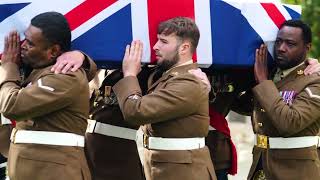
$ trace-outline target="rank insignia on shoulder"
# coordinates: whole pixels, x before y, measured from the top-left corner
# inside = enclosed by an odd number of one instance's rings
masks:
[[[297,73],[299,75],[303,75],[304,73],[304,71],[302,70],[298,70]]]
[[[105,86],[104,96],[106,97],[110,96],[111,92],[111,86]]]

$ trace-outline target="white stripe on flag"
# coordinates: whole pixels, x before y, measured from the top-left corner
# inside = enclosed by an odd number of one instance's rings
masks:
[[[30,0],[20,1],[16,0],[10,1],[12,0],[5,0],[9,2],[8,4],[17,3],[21,3],[23,2],[28,3],[32,2],[30,4],[19,11],[0,22],[0,52],[2,52],[4,45],[2,40],[4,39],[5,35],[9,33],[12,29],[16,29],[21,35],[21,39],[25,38],[24,37],[23,33],[29,25],[30,24],[30,20],[35,16],[41,13],[49,11],[54,11],[59,12],[63,14],[65,14],[77,6],[85,0],[67,0],[69,1],[63,0],[46,1],[42,0]],[[2,5],[4,1],[0,0],[1,2]]]
[[[284,17],[286,20],[292,19],[290,15],[283,5],[284,4],[278,3],[274,3],[274,4],[278,9]]]
[[[115,13],[129,4],[130,4],[131,0],[118,0],[118,1],[114,3],[107,8],[102,11],[78,27],[72,31],[72,41],[74,40],[92,28],[101,22]],[[121,23],[120,21],[119,23]]]
[[[268,46],[268,50],[271,55],[273,55],[273,52],[274,42],[277,35],[278,30],[279,30],[260,3],[273,3],[278,9],[285,18],[286,20],[291,19],[291,16],[281,3],[280,1],[268,0],[249,1],[249,0],[242,1],[224,0],[227,3],[241,10],[242,15],[244,16],[252,27],[259,35]],[[299,8],[295,8],[295,9],[298,13],[302,11],[300,10],[299,12]],[[259,17],[258,21],[257,17]],[[300,8],[301,10],[301,5]]]
[[[136,40],[141,40],[143,43],[143,53],[142,62],[150,62],[151,56],[151,50],[149,36],[148,16],[148,7],[147,0],[132,0],[131,6],[132,20],[132,31],[133,39]]]
[[[249,23],[252,27],[260,36],[263,40],[264,42],[273,41],[275,40],[278,30],[278,28],[261,5],[259,2],[254,2],[250,3],[247,3],[243,4],[241,11],[241,12],[246,19],[247,19]]]
[[[241,11],[242,15],[246,18],[248,22],[251,26],[259,35],[262,39],[268,46],[268,50],[271,55],[273,55],[273,45],[279,29],[278,28],[269,16],[265,10],[262,6],[259,1],[251,1],[249,2],[243,3],[241,6]]]
[[[9,4],[24,3],[29,3],[33,1],[31,0],[30,1],[24,0],[1,0],[0,3],[1,4]]]
[[[197,60],[198,64],[202,67],[207,67],[211,66],[212,62],[212,37],[211,28],[210,7],[210,0],[196,0],[194,1],[195,11],[195,21],[198,27],[200,32],[200,36],[199,43],[197,49]]]
[[[295,5],[287,4],[283,4],[286,6],[290,8],[300,14],[302,13],[302,10],[301,5]]]

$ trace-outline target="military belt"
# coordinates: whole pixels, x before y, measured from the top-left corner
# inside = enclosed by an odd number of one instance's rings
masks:
[[[37,144],[49,145],[66,146],[71,146],[84,147],[84,136],[78,135],[79,134],[60,132],[41,131],[21,130],[17,130],[15,127],[12,131],[10,139],[12,143],[16,144],[16,143]]]
[[[98,122],[94,120],[88,119],[88,124],[86,132],[89,133],[94,133],[101,134],[107,136],[115,137],[125,139],[132,140],[136,140],[136,134],[137,130],[123,127],[116,126],[99,122]]]
[[[0,163],[0,169],[6,167],[7,166],[7,162],[3,162],[5,163]]]
[[[290,137],[286,138],[280,137],[269,137],[264,135],[256,134],[255,137],[255,146],[266,149],[287,149],[304,148],[313,146],[320,147],[320,137],[318,136],[312,136],[294,137]]]
[[[190,138],[170,138],[154,137],[150,137],[144,134],[143,137],[143,141],[144,147],[148,149],[159,150],[190,150],[199,149],[205,147],[205,139],[204,137]]]

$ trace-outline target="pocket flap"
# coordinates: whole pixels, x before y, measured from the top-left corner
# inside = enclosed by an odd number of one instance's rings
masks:
[[[283,159],[303,159],[316,160],[318,159],[318,155],[316,147],[310,147],[308,148],[290,149],[284,149],[270,150],[270,156],[274,157],[272,158]]]
[[[192,152],[190,151],[158,151],[152,150],[151,155],[151,161],[158,162],[163,162],[176,163],[187,164],[192,163]]]

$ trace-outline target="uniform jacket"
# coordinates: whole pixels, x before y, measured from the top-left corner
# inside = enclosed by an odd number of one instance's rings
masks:
[[[148,84],[148,95],[142,96],[138,81],[136,77],[125,77],[116,84],[113,89],[117,96],[121,110],[122,110],[125,120],[133,124],[144,125],[143,130],[146,135],[154,137],[173,138],[205,137],[208,132],[209,121],[208,112],[208,95],[205,85],[193,75],[187,71],[198,67],[195,63],[190,65],[185,65],[173,68],[165,73],[155,82],[152,80],[156,72],[149,77]],[[190,180],[200,179],[199,180],[215,179],[215,175],[209,152],[207,147],[195,150],[167,151],[153,150],[145,149],[144,166],[147,180],[175,180],[177,179]]]
[[[0,119],[0,150],[0,154],[5,155],[3,156],[8,156],[9,147],[10,143],[10,137],[12,128],[11,124],[8,124],[7,119],[4,119],[1,114]],[[1,60],[0,62],[0,68],[1,66]]]
[[[275,84],[269,80],[264,81],[252,89],[255,98],[252,120],[254,132],[272,137],[290,137],[313,136],[319,135],[320,121],[320,76],[316,75],[304,76],[303,71],[306,66],[302,64],[282,80]],[[251,178],[260,158],[262,158],[262,165],[268,179],[273,180],[316,180],[320,179],[320,172],[319,149],[314,146],[309,148],[287,149],[264,149],[255,147],[253,151],[253,162],[248,179],[252,179]],[[289,92],[294,94],[291,96],[283,96],[283,98],[279,95]]]
[[[0,154],[5,155],[3,156],[8,156],[9,147],[10,143],[10,137],[12,129],[12,126],[9,124],[5,124],[7,125],[0,125]]]
[[[13,63],[4,63],[0,69],[0,103],[1,111],[5,117],[17,120],[16,128],[20,129],[37,131],[68,132],[84,136],[87,124],[86,120],[89,112],[89,98],[88,81],[84,70],[80,69],[75,72],[64,74],[55,74],[50,71],[51,66],[41,69],[34,69],[28,77],[20,84],[20,80],[19,71],[17,65]],[[91,179],[90,174],[85,157],[83,148],[78,147],[32,144],[15,144],[11,143],[9,152],[8,167],[10,179],[15,180],[40,180],[67,179]]]
[[[93,180],[135,180],[142,180],[144,179],[142,166],[139,157],[135,140],[131,140],[108,136],[95,133],[86,133],[86,152]],[[92,119],[106,124],[133,129],[136,129],[140,126],[133,126],[124,121],[122,113],[118,104],[117,99],[113,91],[109,89],[123,77],[122,71],[116,70],[104,78],[100,88],[95,90],[99,93],[93,93],[92,100],[92,106],[90,111]],[[140,82],[146,83],[146,79],[149,74],[144,73],[140,73]]]

